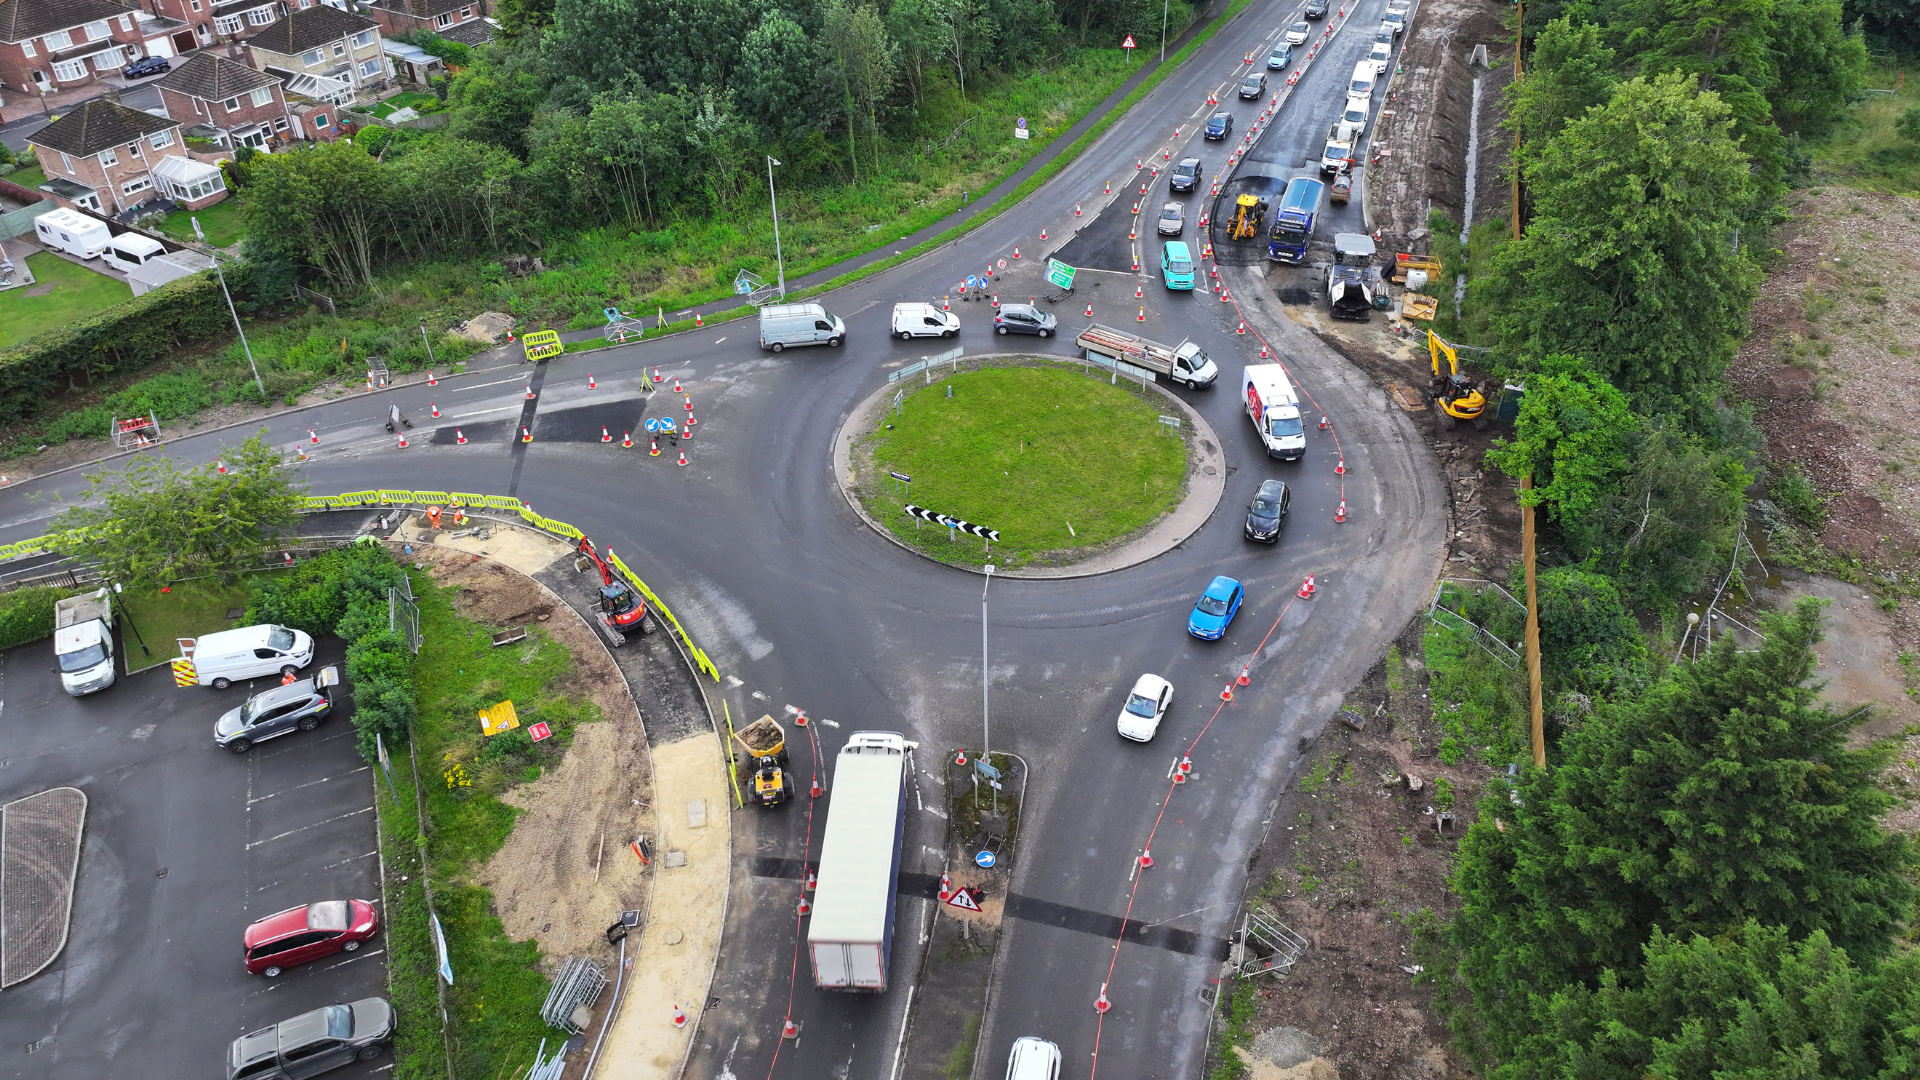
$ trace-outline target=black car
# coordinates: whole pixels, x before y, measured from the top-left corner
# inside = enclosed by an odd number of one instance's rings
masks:
[[[1330,0],[1308,0],[1303,13],[1309,19],[1324,18],[1328,13],[1330,6]]]
[[[995,315],[994,321],[996,332],[1002,335],[1013,333],[1034,334],[1043,338],[1051,337],[1057,325],[1057,319],[1053,314],[1027,304],[1008,303],[1001,305]]]
[[[1171,191],[1180,192],[1190,192],[1196,189],[1203,167],[1201,159],[1194,157],[1187,157],[1177,163],[1170,175],[1169,186]]]
[[[223,715],[216,724],[215,738],[218,744],[237,753],[245,753],[255,743],[297,730],[312,730],[332,715],[331,691],[339,680],[338,668],[329,666],[321,669],[313,678],[287,683],[253,696],[245,704]]]
[[[164,57],[146,56],[134,60],[124,66],[122,73],[125,78],[132,79],[146,77],[171,71],[170,61]]]
[[[1265,543],[1276,543],[1289,508],[1290,490],[1281,480],[1265,480],[1261,485],[1250,504],[1242,533],[1247,539]]]
[[[1210,116],[1207,121],[1204,131],[1204,137],[1209,140],[1222,140],[1230,136],[1233,128],[1233,115],[1222,110]]]
[[[1255,72],[1249,74],[1243,81],[1239,88],[1239,96],[1243,99],[1256,99],[1266,93],[1266,77],[1264,72]]]

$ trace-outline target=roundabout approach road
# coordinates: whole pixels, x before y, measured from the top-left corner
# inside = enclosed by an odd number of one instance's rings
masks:
[[[1164,289],[1149,275],[1087,273],[1077,295],[1057,306],[1063,339],[995,338],[984,304],[958,304],[967,352],[1069,353],[1090,296],[1097,317],[1165,341],[1199,340],[1223,369],[1216,388],[1174,391],[1205,416],[1221,439],[1229,470],[1224,497],[1205,527],[1176,549],[1131,569],[1089,578],[991,583],[993,747],[1023,755],[1032,770],[990,1010],[980,1034],[976,1075],[998,1075],[1014,1037],[1038,1034],[1062,1046],[1066,1076],[1199,1077],[1212,987],[1237,917],[1245,871],[1282,784],[1351,688],[1424,601],[1442,563],[1448,508],[1442,481],[1412,424],[1367,378],[1297,327],[1267,325],[1266,337],[1335,427],[1310,431],[1302,462],[1267,460],[1237,402],[1240,366],[1257,360],[1258,340],[1234,334],[1236,306]],[[944,858],[944,820],[918,807],[941,805],[939,755],[980,744],[980,576],[918,559],[871,532],[849,508],[831,473],[831,439],[843,416],[897,368],[943,346],[886,337],[892,303],[951,294],[953,282],[1003,257],[1014,267],[996,286],[1004,299],[1041,293],[1039,257],[1066,245],[1125,251],[1130,204],[1145,179],[1144,224],[1166,196],[1164,177],[1140,177],[1126,159],[1199,154],[1210,172],[1224,169],[1226,149],[1196,137],[1212,91],[1246,124],[1258,110],[1231,97],[1249,50],[1258,63],[1300,2],[1259,0],[1036,194],[952,245],[821,298],[850,325],[846,346],[763,354],[749,320],[532,367],[508,363],[280,415],[266,422],[271,442],[291,450],[320,435],[300,475],[314,494],[382,487],[513,494],[612,547],[665,596],[725,677],[707,686],[740,720],[792,706],[838,726],[815,725],[824,763],[855,729],[897,729],[920,744],[903,869],[937,878]],[[932,899],[903,888],[888,994],[874,997],[814,993],[803,956],[791,991],[800,880],[787,875],[808,850],[804,812],[736,814],[735,874],[721,961],[687,1076],[892,1077]],[[617,443],[645,414],[685,416],[678,397],[638,392],[653,367],[691,393],[699,422],[685,468]],[[0,493],[0,541],[33,536],[84,481],[71,470]],[[1111,727],[1126,689],[1146,670],[1175,684],[1176,706],[1152,744],[1124,744]],[[1184,633],[1186,610],[1215,573],[1243,580],[1249,596],[1225,641],[1202,643]],[[1243,541],[1240,510],[1269,476],[1293,485],[1292,515],[1276,548]],[[1274,121],[1274,133],[1323,130],[1340,102],[1298,92]],[[251,427],[172,440],[165,451],[187,461],[209,461]],[[1358,0],[1329,60],[1370,37],[1386,0]],[[418,424],[405,450],[380,428],[391,402]],[[1190,746],[1198,780],[1176,790],[1165,780],[1171,760]],[[1218,692],[1246,664],[1252,681],[1221,709]],[[1151,831],[1155,867],[1134,881],[1133,867]],[[804,1025],[798,1045],[777,1038],[787,1012]],[[1294,598],[1307,573],[1318,578],[1314,600]],[[1113,1008],[1102,1019],[1092,1006],[1104,983]],[[1247,316],[1259,331],[1271,296]]]

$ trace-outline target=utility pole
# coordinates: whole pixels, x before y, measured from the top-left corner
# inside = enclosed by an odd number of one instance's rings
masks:
[[[1521,240],[1521,217],[1519,165],[1520,161],[1520,133],[1516,128],[1515,149],[1512,161],[1510,202],[1511,208],[1512,234],[1514,240]],[[1522,55],[1524,48],[1524,4],[1522,0],[1516,6],[1517,16],[1513,82],[1518,85],[1522,78]]]
[[[1527,493],[1533,491],[1533,479],[1530,473],[1521,479],[1522,540],[1526,587],[1526,616],[1525,644],[1530,686],[1530,720],[1534,763],[1537,769],[1546,766],[1544,739],[1541,663],[1536,578],[1536,510],[1527,500]]]
[[[217,250],[207,242],[196,216],[191,216],[190,220],[196,236],[202,244],[207,246],[209,255],[214,262],[219,280],[239,337],[248,360],[264,405],[268,398],[243,328],[224,278]]]

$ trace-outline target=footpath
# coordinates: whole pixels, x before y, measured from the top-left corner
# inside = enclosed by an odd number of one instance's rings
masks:
[[[651,824],[642,836],[606,837],[602,859],[632,863],[644,856],[652,862],[651,888],[638,925],[629,930],[623,954],[607,949],[609,986],[595,1006],[596,1020],[574,1057],[584,1064],[578,1074],[613,1080],[666,1080],[679,1075],[707,997],[724,921],[731,854],[730,797],[720,744],[693,663],[656,612],[653,633],[629,635],[624,645],[610,649],[601,633],[594,634],[624,680],[645,729],[641,755],[650,759],[652,807],[638,806],[636,819]],[[595,628],[600,575],[589,564],[586,573],[576,569],[574,545],[538,529],[493,517],[473,520],[490,531],[476,536],[473,529],[431,529],[415,510],[389,536],[443,556],[456,552],[525,575]],[[604,927],[620,921],[620,909],[596,913]]]

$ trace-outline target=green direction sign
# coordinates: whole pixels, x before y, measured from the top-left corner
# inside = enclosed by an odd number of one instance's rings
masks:
[[[1047,280],[1052,284],[1063,289],[1071,289],[1077,269],[1056,259],[1048,259]]]

